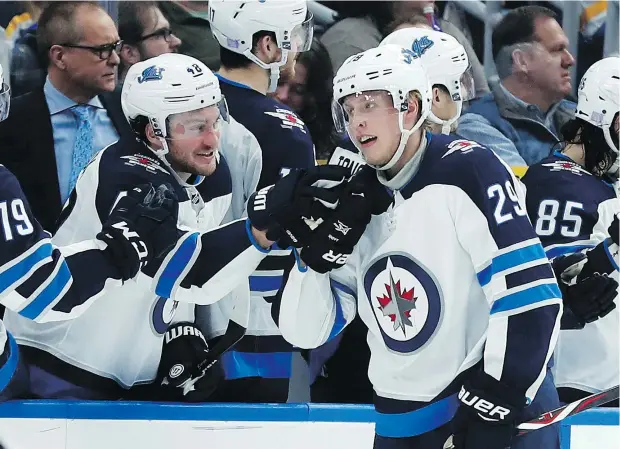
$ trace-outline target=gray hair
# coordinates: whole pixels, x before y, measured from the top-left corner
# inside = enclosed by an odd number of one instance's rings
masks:
[[[513,74],[513,52],[516,50],[531,51],[536,42],[522,42],[502,47],[497,54],[495,60],[496,69],[499,79],[502,80]]]

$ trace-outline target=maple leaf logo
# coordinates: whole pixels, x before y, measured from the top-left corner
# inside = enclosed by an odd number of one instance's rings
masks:
[[[418,298],[414,296],[414,290],[413,286],[410,290],[402,289],[401,291],[400,280],[395,283],[391,270],[389,271],[390,285],[385,284],[386,294],[384,293],[382,297],[376,297],[380,304],[379,308],[382,312],[384,316],[388,316],[392,322],[394,330],[401,329],[406,336],[406,326],[414,327],[411,321],[411,310],[417,309],[415,303]]]

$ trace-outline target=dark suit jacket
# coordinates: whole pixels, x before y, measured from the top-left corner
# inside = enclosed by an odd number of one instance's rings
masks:
[[[34,215],[44,229],[54,233],[56,229],[56,222],[61,212],[62,206],[60,196],[50,112],[42,89],[38,89],[12,100],[9,118],[0,124],[0,163],[7,167],[18,179],[29,202]],[[131,135],[132,131],[122,112],[120,101],[120,88],[113,92],[100,95],[99,97],[117,131],[121,137]]]

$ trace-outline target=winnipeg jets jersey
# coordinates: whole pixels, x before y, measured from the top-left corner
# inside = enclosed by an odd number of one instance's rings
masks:
[[[227,166],[222,157],[214,173],[195,188],[181,186],[165,165],[147,148],[133,139],[122,140],[99,153],[80,176],[72,199],[63,211],[64,219],[54,239],[54,243],[67,244],[95,236],[101,229],[101,224],[121,194],[134,186],[148,182],[157,185],[166,181],[173,186],[179,199],[178,229],[184,233],[174,249],[163,260],[148,264],[135,280],[113,288],[106,288],[104,296],[79,318],[70,323],[35,324],[14,313],[7,313],[4,321],[19,343],[51,354],[65,363],[60,374],[62,378],[84,375],[83,371],[95,376],[103,388],[112,388],[111,381],[125,388],[154,379],[160,358],[163,335],[172,321],[193,321],[193,303],[206,304],[218,301],[238,286],[247,290],[247,278],[265,255],[251,243],[244,219],[220,227],[231,201],[231,180]],[[98,267],[93,265],[84,268],[96,271]]]
[[[225,96],[231,117],[245,127],[257,139],[262,155],[262,166],[257,189],[273,184],[292,170],[306,168],[315,165],[313,144],[308,129],[300,118],[286,106],[246,86],[219,76],[221,91]],[[277,295],[283,279],[294,264],[294,258],[290,250],[273,249],[249,279],[251,298],[250,320],[246,335],[233,349],[221,357],[227,379],[246,377],[289,378],[291,359],[291,345],[284,340],[273,317],[273,304],[277,302]],[[198,308],[196,322],[209,340],[224,334],[228,321],[221,303],[204,308]],[[234,166],[231,170],[234,179],[236,175]]]
[[[25,196],[17,180],[9,170],[0,165],[0,264],[0,304],[27,319],[41,322],[69,320],[78,316],[86,310],[101,294],[106,285],[121,285],[120,275],[115,267],[103,252],[105,244],[91,236],[91,240],[79,241],[72,245],[59,248],[52,243],[50,234],[43,230],[32,214]],[[91,266],[98,266],[98,270],[91,270]]]
[[[225,223],[246,216],[246,204],[249,196],[257,190],[262,168],[262,155],[260,146],[254,135],[244,126],[238,122],[230,115],[228,122],[223,122],[221,131],[220,144],[220,152],[224,157],[229,167],[232,184],[232,193],[231,206],[225,218]]]
[[[530,167],[522,181],[527,189],[527,205],[528,213],[547,254],[550,259],[563,255],[591,249],[603,242],[614,271],[610,274],[618,280],[618,248],[610,239],[608,229],[616,214],[620,213],[620,200],[613,185],[592,175],[581,166],[563,154],[557,153]],[[620,365],[619,343],[620,309],[616,308],[611,313],[579,330],[571,329],[561,331],[554,359],[554,375],[556,386],[595,392],[617,385]]]
[[[546,367],[556,342],[562,305],[559,290],[549,263],[528,219],[523,201],[515,192],[515,179],[506,166],[489,150],[476,143],[449,136],[426,134],[427,143],[417,172],[412,164],[406,165],[393,181],[400,179],[398,189],[393,190],[394,203],[385,213],[373,217],[345,266],[328,274],[320,274],[310,269],[293,269],[283,290],[279,321],[283,336],[293,344],[306,348],[316,347],[335,336],[351,321],[356,311],[369,329],[367,340],[371,350],[369,377],[377,394],[390,399],[429,402],[449,386],[457,375],[482,360],[485,372],[532,399],[546,374]]]

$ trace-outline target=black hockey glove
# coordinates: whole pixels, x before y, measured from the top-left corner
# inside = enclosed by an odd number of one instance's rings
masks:
[[[275,184],[252,194],[248,201],[248,218],[255,228],[262,231],[267,231],[266,235],[269,240],[276,241],[281,248],[286,248],[292,246],[301,247],[309,239],[316,222],[321,220],[332,212],[330,208],[335,207],[350,171],[343,167],[325,165],[313,167],[306,170],[297,170],[293,171],[281,179]]]
[[[460,404],[451,423],[453,434],[453,444],[455,449],[504,449],[510,447],[512,440],[518,431],[516,427],[526,405],[526,400],[524,396],[496,380],[484,372],[478,371],[466,380],[458,395]]]
[[[618,282],[604,274],[595,273],[585,277],[581,276],[584,267],[588,261],[588,255],[581,253],[576,253],[570,255],[558,257],[553,262],[553,266],[560,289],[565,307],[561,322],[561,329],[581,329],[587,324],[605,316],[616,308],[615,299],[618,294]]]
[[[154,258],[163,256],[175,246],[179,236],[177,229],[178,209],[178,200],[170,184],[162,184],[155,188],[150,184],[143,184],[129,191],[118,202],[103,225],[101,231],[96,237],[107,244],[106,252],[111,258],[119,270],[122,280],[127,280],[133,278],[143,266]]]
[[[364,167],[348,182],[341,197],[337,208],[313,233],[310,243],[302,249],[300,256],[303,262],[315,271],[323,273],[339,268],[345,264],[356,245],[362,236],[373,214],[379,214],[385,211],[391,203],[391,198],[386,189],[378,182],[374,170]],[[369,171],[374,176],[374,180],[368,176]]]
[[[224,376],[223,368],[218,360],[213,361],[204,371],[197,373],[195,369],[198,364],[203,361],[209,352],[208,346],[201,331],[191,323],[186,322],[173,325],[166,332],[162,349],[162,353],[155,384],[159,386],[156,395],[158,400],[182,402],[204,402],[215,390]]]

